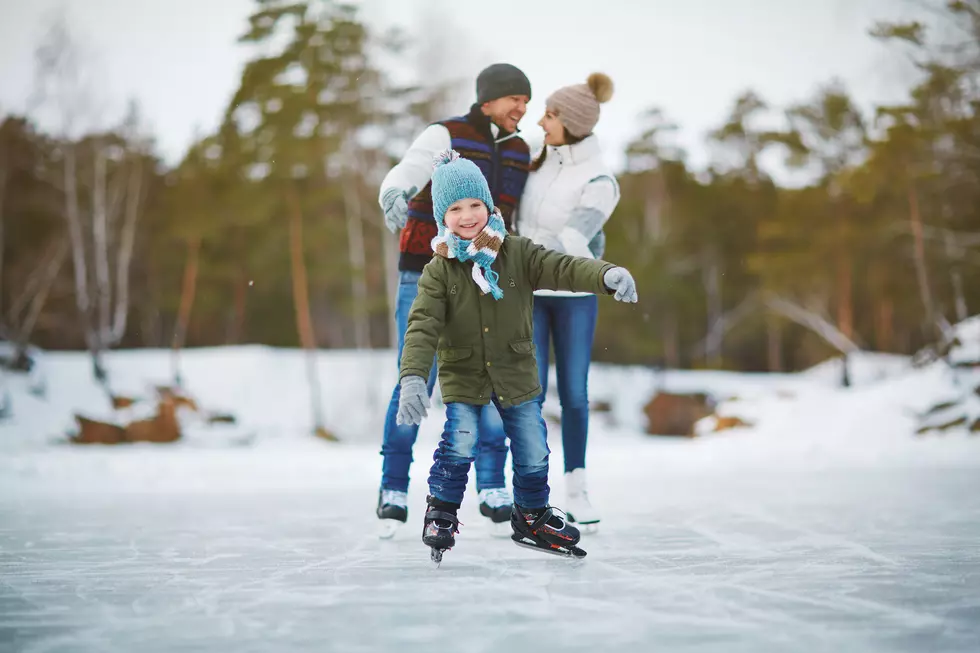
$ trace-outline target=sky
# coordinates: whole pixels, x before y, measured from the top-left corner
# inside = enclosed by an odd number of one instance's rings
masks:
[[[810,99],[821,85],[840,78],[863,109],[903,99],[914,78],[902,53],[866,35],[875,20],[907,15],[912,0],[757,0],[525,0],[506,10],[503,4],[441,0],[361,0],[364,17],[377,28],[400,27],[409,31],[428,52],[427,74],[472,80],[483,66],[503,60],[521,67],[532,81],[533,97],[521,129],[531,144],[540,143],[541,133],[536,123],[544,108],[544,97],[561,86],[583,82],[590,72],[603,71],[613,78],[617,90],[611,102],[603,106],[597,132],[610,165],[621,167],[625,144],[641,130],[640,115],[655,106],[681,127],[676,137],[693,167],[704,168],[713,156],[704,134],[723,123],[739,93],[753,88],[774,108],[765,121],[777,125],[785,106]],[[213,131],[236,87],[250,50],[235,41],[245,28],[254,0],[0,0],[0,113],[26,111],[32,96],[35,48],[55,11],[66,11],[74,35],[84,45],[89,79],[89,123],[105,127],[122,121],[129,98],[137,99],[163,159],[176,164],[194,138]],[[772,173],[790,182],[793,176],[771,159]],[[402,73],[409,76],[420,66],[407,66]],[[465,112],[469,100],[461,100],[458,113]]]

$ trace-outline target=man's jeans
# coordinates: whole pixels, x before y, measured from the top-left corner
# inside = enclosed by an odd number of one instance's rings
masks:
[[[418,425],[397,425],[396,420],[400,394],[400,383],[394,388],[386,417],[382,449],[383,465],[382,488],[407,492],[409,483],[409,469],[413,460],[412,451],[418,435]],[[505,487],[504,467],[507,455],[507,443],[499,412],[492,406],[483,412],[478,429],[479,434],[475,469],[478,490]],[[398,356],[400,361],[411,306],[418,292],[417,286],[421,273],[404,271],[400,275],[396,309],[396,324],[398,331]],[[434,360],[431,374],[428,380],[428,390],[431,397],[436,379],[436,365]]]
[[[495,395],[492,405],[485,406],[451,402],[446,407],[447,420],[441,442],[433,457],[434,461],[428,478],[430,495],[443,501],[458,504],[462,502],[469,469],[478,440],[476,432],[484,414],[499,411],[505,431],[510,439],[513,463],[513,483],[515,503],[524,508],[540,508],[547,505],[549,497],[548,475],[550,451],[547,444],[546,426],[541,414],[541,404],[535,399],[507,408],[501,408]]]

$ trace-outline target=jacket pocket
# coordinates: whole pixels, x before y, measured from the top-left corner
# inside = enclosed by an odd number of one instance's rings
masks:
[[[461,347],[446,348],[438,350],[437,354],[437,358],[440,363],[452,363],[462,361],[471,357],[473,352],[473,346],[463,346]]]
[[[519,354],[530,354],[532,355],[536,353],[534,344],[532,339],[521,339],[509,343],[512,350]]]

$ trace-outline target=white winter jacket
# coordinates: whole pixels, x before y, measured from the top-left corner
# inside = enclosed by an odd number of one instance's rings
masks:
[[[573,145],[547,146],[548,153],[542,166],[530,174],[517,210],[517,232],[544,247],[577,256],[597,258],[589,245],[601,230],[620,200],[620,192],[614,174],[602,159],[597,137],[592,135]],[[534,294],[543,296],[583,296],[587,294],[542,290]]]

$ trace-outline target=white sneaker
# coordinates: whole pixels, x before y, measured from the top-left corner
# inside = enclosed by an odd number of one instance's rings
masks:
[[[579,468],[565,474],[567,504],[562,507],[571,521],[584,525],[597,524],[600,520],[600,516],[589,500],[586,477],[584,468]]]

